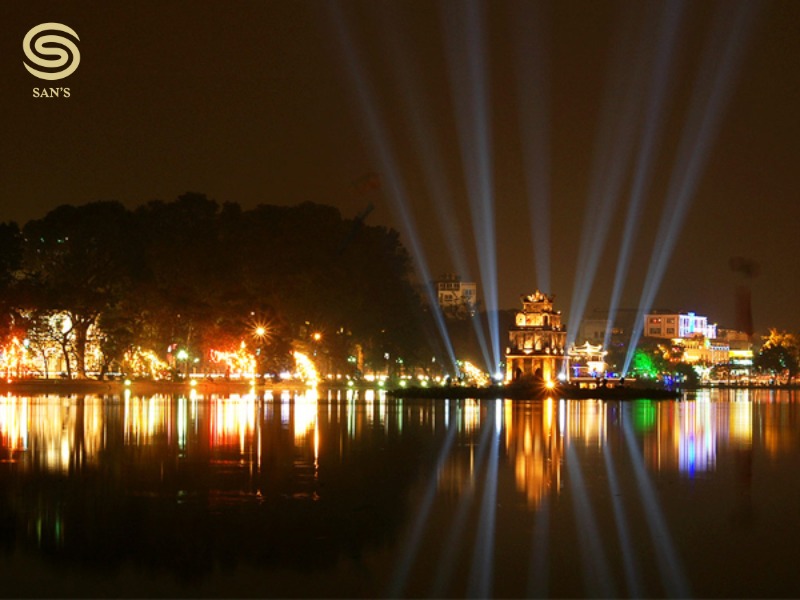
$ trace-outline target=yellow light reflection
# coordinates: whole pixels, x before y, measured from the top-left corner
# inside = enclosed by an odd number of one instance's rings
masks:
[[[222,446],[237,447],[243,455],[254,438],[254,434],[256,427],[256,413],[257,409],[254,395],[249,394],[243,395],[234,394],[227,398],[212,398],[211,403],[209,431],[210,435],[210,443],[212,447]]]
[[[751,402],[746,401],[730,402],[730,435],[731,441],[746,445],[752,444],[753,424],[753,406]]]
[[[27,448],[28,432],[28,398],[6,397],[0,397],[0,445],[7,450],[23,450]]]
[[[78,469],[97,462],[104,443],[105,426],[102,401],[93,396],[38,401],[34,402],[28,397],[7,396],[0,399],[0,447],[10,452],[9,459],[13,461],[21,460],[26,468],[33,465],[42,470],[61,473],[69,472],[70,468]]]
[[[148,398],[126,395],[125,402],[124,425],[124,437],[126,445],[145,445],[152,444],[157,435],[166,434],[169,408],[169,400],[166,396],[155,395]]]
[[[467,399],[464,401],[463,416],[463,426],[462,428],[465,433],[469,433],[478,430],[481,422],[480,407],[479,401],[472,399]]]
[[[316,391],[314,389],[313,393],[308,393],[304,395],[300,395],[295,399],[294,406],[294,429],[295,443],[299,445],[303,442],[310,432],[315,430],[317,422],[318,398]]]
[[[565,433],[569,439],[581,439],[588,445],[602,446],[605,442],[606,430],[606,421],[605,402],[598,400],[569,400],[563,406],[566,428]]]
[[[540,403],[514,404],[510,407],[514,418],[506,418],[506,427],[512,432],[508,437],[508,453],[514,467],[516,489],[525,496],[529,509],[536,509],[549,490],[558,488],[559,471],[562,463],[562,448],[558,441],[559,437],[553,427],[553,402],[551,398]]]

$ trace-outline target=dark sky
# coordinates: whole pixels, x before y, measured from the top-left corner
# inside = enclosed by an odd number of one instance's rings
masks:
[[[0,5],[3,123],[0,141],[0,219],[23,223],[61,204],[116,199],[131,207],[153,199],[171,200],[185,191],[201,191],[220,202],[292,204],[307,201],[336,205],[349,218],[374,202],[368,223],[397,226],[384,166],[378,158],[331,20],[334,12],[323,2],[6,2]],[[752,281],[755,326],[800,329],[800,254],[796,236],[800,219],[800,35],[800,1],[753,2],[752,27],[739,40],[742,51],[699,177],[655,303],[659,307],[702,312],[722,326],[735,326],[733,292],[739,280],[729,267],[729,258],[742,255],[761,264],[760,275]],[[543,94],[548,135],[541,137],[548,159],[552,284],[560,309],[569,310],[594,165],[620,153],[615,145],[598,143],[606,94],[615,72],[630,77],[641,52],[631,45],[615,63],[614,48],[647,29],[643,4],[569,0],[535,7],[538,18],[531,32],[548,68],[521,70],[514,36],[532,6],[493,1],[485,13],[487,117],[491,132],[490,160],[497,236],[499,306],[516,308],[519,294],[531,292],[537,285],[526,184],[517,78],[521,74]],[[426,114],[442,175],[452,193],[450,211],[467,247],[473,279],[478,273],[454,108],[469,90],[451,88],[442,15],[438,2],[405,2],[347,2],[338,6],[351,35],[347,40],[363,59],[363,81],[369,82],[381,121],[434,275],[454,270],[433,205],[439,200],[426,187],[420,164],[419,140],[412,135],[407,114]],[[664,97],[665,120],[622,304],[633,308],[638,302],[680,139],[689,112],[700,56],[713,25],[715,4],[693,2],[686,9],[672,57],[675,75]],[[63,23],[78,32],[81,63],[75,74],[55,82],[39,81],[23,68],[22,40],[29,29],[45,21]],[[611,231],[586,310],[607,308],[630,184],[625,183],[611,218]],[[421,93],[417,105],[409,106],[398,83],[402,70],[389,50],[395,39]],[[70,98],[33,98],[33,87],[69,86]],[[352,183],[370,171],[381,174],[381,190],[357,190]],[[612,105],[616,118],[625,111],[620,102]]]

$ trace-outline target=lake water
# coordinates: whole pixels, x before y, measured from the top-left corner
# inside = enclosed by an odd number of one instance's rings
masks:
[[[524,597],[800,597],[800,394],[742,390],[693,392],[680,401],[400,401],[370,393],[150,396],[0,396],[0,584],[3,596],[380,597]]]

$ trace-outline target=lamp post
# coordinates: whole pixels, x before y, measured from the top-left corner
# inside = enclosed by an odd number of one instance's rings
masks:
[[[262,379],[265,377],[264,368],[264,363],[265,359],[264,354],[264,346],[269,334],[269,330],[268,326],[260,323],[257,323],[252,330],[252,336],[256,339],[257,347],[255,353],[255,367],[256,373],[253,375]]]
[[[181,349],[176,355],[176,359],[184,361],[185,378],[188,379],[189,377],[189,363],[188,361],[189,357],[188,353],[185,349]]]

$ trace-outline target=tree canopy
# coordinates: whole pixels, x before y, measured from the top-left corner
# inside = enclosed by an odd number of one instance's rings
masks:
[[[0,224],[0,290],[3,314],[7,317],[6,338],[13,336],[12,325],[24,328],[28,343],[59,340],[68,371],[85,377],[89,368],[86,344],[92,344],[94,360],[104,372],[135,348],[166,360],[180,347],[190,356],[207,360],[212,350],[234,352],[244,343],[256,350],[263,368],[280,365],[294,347],[303,346],[327,356],[335,368],[352,370],[352,356],[359,352],[359,361],[383,361],[384,354],[430,357],[422,333],[422,304],[412,282],[410,261],[396,231],[343,218],[336,208],[310,203],[293,206],[260,205],[250,211],[230,202],[221,205],[202,194],[188,193],[171,202],[153,201],[130,211],[118,202],[97,202],[79,206],[63,205],[20,229],[13,223]]]

